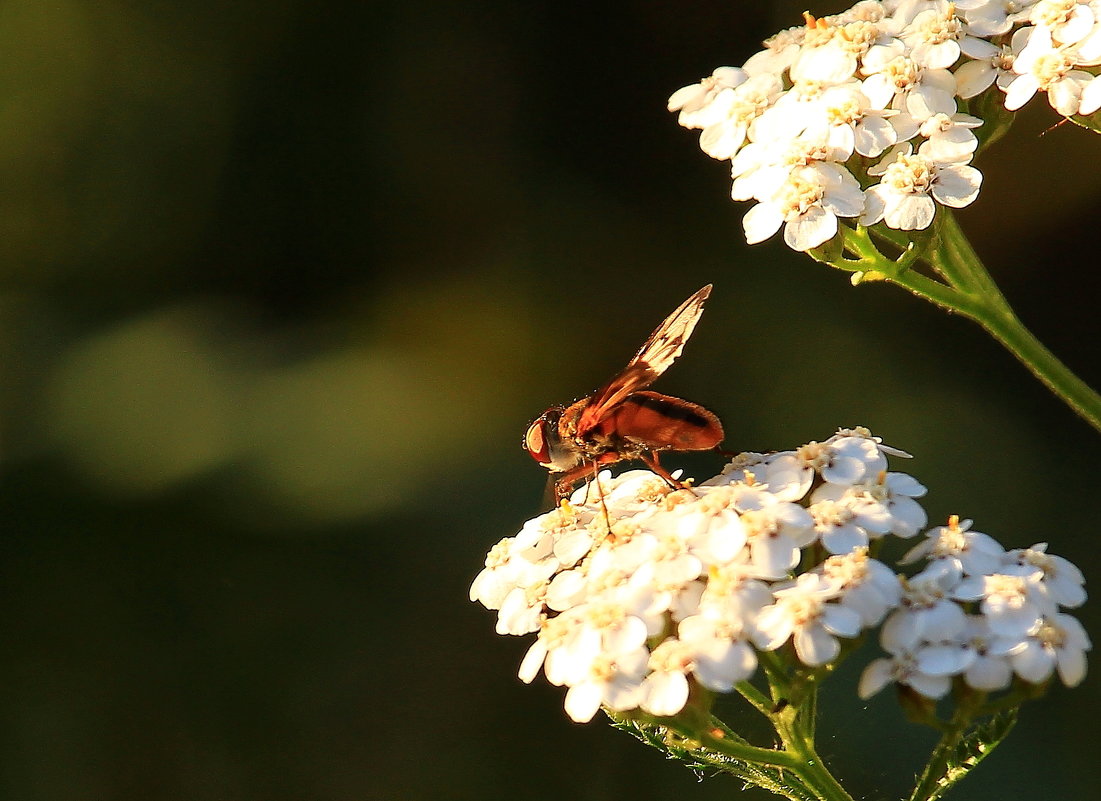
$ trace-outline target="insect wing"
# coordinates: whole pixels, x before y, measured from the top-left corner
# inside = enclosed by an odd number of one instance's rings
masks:
[[[629,368],[643,363],[655,373],[654,377],[660,376],[680,355],[702,314],[704,301],[708,298],[712,288],[710,284],[698,291],[683,303],[657,328],[628,365]]]
[[[703,311],[703,305],[713,286],[709,284],[698,291],[683,303],[655,330],[622,372],[617,375],[596,393],[581,415],[577,427],[577,436],[584,436],[595,428],[605,417],[631,394],[647,387],[668,368],[680,355],[686,342],[691,335]]]

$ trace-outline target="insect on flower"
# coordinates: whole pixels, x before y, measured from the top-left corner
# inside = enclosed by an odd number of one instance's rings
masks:
[[[657,328],[623,370],[593,394],[564,407],[551,407],[529,426],[522,444],[534,459],[553,474],[562,474],[555,483],[556,498],[564,498],[577,482],[596,474],[601,467],[625,460],[640,460],[674,486],[682,486],[659,464],[658,453],[667,450],[685,451],[713,449],[724,438],[722,424],[713,413],[694,403],[646,389],[677,359],[700,317],[712,287],[708,284],[686,300]]]

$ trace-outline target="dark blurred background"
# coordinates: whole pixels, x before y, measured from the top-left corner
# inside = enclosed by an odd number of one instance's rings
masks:
[[[0,6],[0,444],[4,461],[0,687],[0,797],[24,800],[226,800],[731,798],[737,782],[699,779],[602,724],[569,724],[558,690],[514,678],[527,640],[493,635],[493,616],[465,598],[487,548],[539,511],[545,475],[518,447],[525,425],[545,407],[586,393],[621,367],[663,315],[707,281],[716,289],[688,352],[658,387],[703,403],[724,417],[730,449],[782,449],[861,423],[916,457],[903,467],[928,484],[931,520],[958,512],[1011,547],[1046,541],[1097,580],[1097,437],[979,330],[886,286],[859,286],[774,242],[746,248],[724,166],[707,159],[664,107],[667,95],[723,64],[740,64],[773,31],[799,22],[803,4],[699,1],[583,4],[294,2],[9,2]],[[1101,208],[1097,138],[1056,120],[1035,102],[1006,141],[982,157],[983,196],[960,217],[1024,320],[1086,379],[1098,386],[1096,221]],[[960,798],[1090,797],[1099,780],[1087,747],[1101,736],[1095,678],[1025,709],[1021,728],[966,784]],[[889,693],[860,704],[853,670],[836,680],[823,747],[857,798],[899,798],[931,737],[904,723]],[[701,476],[719,465],[706,457],[679,461]]]

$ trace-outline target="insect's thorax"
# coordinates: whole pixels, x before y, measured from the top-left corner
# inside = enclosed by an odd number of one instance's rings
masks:
[[[651,448],[634,439],[624,436],[617,426],[617,417],[614,413],[601,421],[593,428],[583,434],[578,434],[578,424],[591,399],[585,398],[576,402],[564,411],[559,423],[559,434],[562,441],[570,444],[575,451],[578,465],[584,462],[607,461],[606,454],[617,454],[616,461],[637,459]]]

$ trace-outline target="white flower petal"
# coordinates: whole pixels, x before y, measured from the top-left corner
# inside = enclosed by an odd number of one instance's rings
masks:
[[[787,223],[784,235],[785,241],[788,246],[797,251],[806,251],[821,245],[833,237],[837,232],[838,228],[837,217],[831,212],[819,207],[813,207],[805,213]]]
[[[1057,667],[1060,678],[1067,687],[1077,686],[1085,677],[1087,669],[1087,661],[1083,651],[1072,648],[1061,648],[1057,653]]]
[[[961,98],[968,99],[979,94],[988,88],[994,83],[997,73],[989,60],[978,60],[967,62],[960,66],[954,73],[957,84],[957,93]]]
[[[828,44],[827,45],[803,50],[789,69],[792,80],[808,79],[827,84],[839,84],[852,78],[856,71],[857,65],[856,57],[849,49]]]
[[[547,652],[545,645],[542,640],[537,639],[531,646],[526,653],[522,661],[518,671],[518,676],[523,683],[530,684],[538,674],[539,670],[543,665]]]
[[[966,616],[961,607],[954,603],[947,601],[943,601],[922,612],[922,636],[929,641],[950,640],[963,632],[967,625]]]
[[[880,642],[885,651],[892,653],[900,653],[911,650],[919,643],[922,633],[921,619],[914,613],[900,609],[891,614],[886,620],[880,631]]]
[[[968,685],[976,689],[987,691],[995,691],[1008,687],[1012,678],[1012,670],[1007,660],[1000,657],[987,656],[978,658],[967,670],[964,676]]]
[[[1054,654],[1035,642],[1028,642],[1022,650],[1010,656],[1011,663],[1015,672],[1023,679],[1035,684],[1043,683],[1050,677],[1055,667],[1055,659]]]
[[[967,56],[973,59],[983,60],[988,62],[1001,52],[1001,48],[985,39],[968,36],[961,41],[961,51]],[[968,65],[967,62],[958,68],[956,74],[958,79],[958,70]]]
[[[764,537],[755,537],[750,544],[750,552],[753,563],[770,576],[781,576],[798,564],[800,555],[799,549],[793,545],[791,540],[782,536],[766,536]]]
[[[716,692],[729,692],[735,683],[749,677],[756,668],[755,652],[743,642],[733,642],[726,640],[712,640],[708,643],[701,645],[701,650],[696,654],[693,672],[701,685]],[[747,651],[750,661],[746,662]]]
[[[754,641],[761,650],[774,650],[782,645],[792,635],[793,623],[790,617],[778,606],[770,606],[763,609],[757,617]]]
[[[908,538],[917,534],[920,529],[927,524],[927,515],[923,508],[911,498],[905,497],[894,498],[890,506],[890,510],[893,520],[891,528],[891,532],[902,538]]]
[[[689,692],[689,685],[685,676],[681,673],[673,671],[653,673],[647,677],[642,685],[643,689],[642,708],[654,715],[667,717],[675,715],[681,711],[687,701]]]
[[[1034,630],[1040,622],[1041,617],[1038,609],[1030,603],[1019,607],[1007,605],[995,606],[989,601],[985,601],[983,607],[990,625],[990,629],[994,634],[1011,637],[1023,636]]]
[[[809,666],[816,666],[825,664],[835,659],[840,650],[840,643],[821,626],[808,626],[797,629],[794,633],[794,643],[797,655],[802,662]]]
[[[821,536],[822,543],[829,552],[836,555],[850,553],[857,548],[867,546],[868,542],[868,536],[866,531],[858,526],[850,524],[833,528]]]
[[[603,648],[612,652],[623,652],[634,651],[641,648],[645,644],[647,637],[647,627],[644,621],[637,617],[628,616],[617,625],[606,629],[603,638]]]
[[[856,152],[868,157],[875,157],[896,143],[897,135],[894,126],[886,119],[882,117],[867,117],[855,130],[855,138],[854,145]]]
[[[865,192],[865,209],[859,221],[861,225],[868,226],[874,225],[883,219],[886,209],[885,195],[887,195],[887,189],[880,184],[872,187]]]
[[[906,96],[905,110],[916,120],[923,121],[939,113],[950,115],[956,111],[956,105],[954,97],[955,87],[955,80],[947,70],[941,70],[949,77],[950,87],[947,91],[934,85],[932,81],[926,80],[910,91]]]
[[[862,673],[858,686],[858,696],[862,699],[866,700],[877,693],[894,679],[894,666],[892,660],[884,658],[880,658],[869,663]]]
[[[850,638],[855,637],[859,634],[861,627],[861,617],[856,611],[845,607],[831,604],[823,607],[822,622],[826,629],[836,635]]]
[[[569,688],[566,694],[564,704],[565,711],[573,721],[581,723],[590,721],[599,709],[603,698],[603,690],[601,686],[593,682],[585,682]]]
[[[931,676],[918,672],[910,675],[904,683],[928,698],[935,699],[940,698],[947,694],[951,687],[951,678],[944,676]]]
[[[1085,83],[1069,78],[1053,83],[1048,90],[1048,99],[1051,106],[1059,113],[1066,117],[1079,113],[1081,92]]]
[[[848,456],[834,455],[821,470],[822,477],[829,483],[845,486],[854,484],[862,479],[866,472],[865,463],[860,459]]]
[[[769,203],[760,203],[747,211],[743,218],[743,227],[748,244],[755,244],[763,241],[774,235],[783,223],[783,218],[777,207]]]
[[[1101,76],[1096,77],[1085,85],[1081,93],[1079,113],[1083,115],[1090,115],[1097,111],[1101,106]]]
[[[935,211],[935,204],[932,198],[925,195],[910,195],[908,196],[896,196],[893,204],[887,207],[884,217],[884,221],[888,227],[898,230],[918,230],[927,228],[932,222]]]
[[[1015,111],[1027,103],[1034,95],[1039,87],[1037,80],[1030,74],[1017,76],[1005,89],[1005,108],[1010,111]]]
[[[959,644],[945,644],[928,646],[920,649],[916,655],[917,666],[920,671],[927,674],[937,676],[948,676],[957,675],[967,669],[974,660],[976,655],[974,651],[963,647]]]

